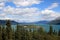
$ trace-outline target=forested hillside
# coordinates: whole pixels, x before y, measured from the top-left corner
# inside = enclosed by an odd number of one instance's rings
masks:
[[[51,24],[48,32],[46,32],[46,29],[45,31],[43,27],[38,27],[40,28],[36,29],[35,26],[27,25],[25,25],[27,26],[21,25],[17,24],[16,27],[16,29],[12,28],[11,25],[10,21],[8,20],[6,21],[6,25],[0,25],[0,40],[60,40],[60,30],[56,31],[58,30],[53,30],[53,28]],[[32,28],[25,28],[27,27],[25,26],[30,27],[34,27]]]

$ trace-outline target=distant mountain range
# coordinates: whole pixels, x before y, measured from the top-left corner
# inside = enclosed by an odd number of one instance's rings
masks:
[[[15,22],[17,21],[10,20],[12,25],[21,24],[49,24],[60,25],[60,17],[56,19],[51,21],[44,21],[46,20],[42,21],[33,22],[29,23],[23,22],[19,23],[21,22]],[[6,20],[0,20],[0,24],[4,24],[2,25],[6,24]]]
[[[60,25],[60,17],[56,18],[56,19],[49,22],[51,24]]]
[[[49,22],[47,21],[36,21],[38,22],[33,22],[33,24],[47,24]]]
[[[17,21],[10,20],[10,21],[12,25],[19,24],[45,24],[49,22],[47,21],[43,21],[33,22],[29,23],[23,22],[19,23],[21,22],[15,22]],[[0,20],[0,24],[4,24],[2,25],[6,24],[6,20]]]
[[[16,24],[20,24],[18,22],[11,20],[10,19],[11,24],[15,25]],[[0,20],[0,24],[4,24],[2,25],[6,24],[6,20]]]
[[[38,22],[34,22],[26,23],[27,22],[23,23],[25,22],[19,24],[47,24],[49,22],[47,21],[36,21]]]

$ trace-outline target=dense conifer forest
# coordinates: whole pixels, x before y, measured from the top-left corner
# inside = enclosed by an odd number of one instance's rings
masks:
[[[60,40],[60,30],[56,31],[57,30],[53,30],[53,26],[51,24],[48,32],[43,29],[45,28],[42,27],[38,27],[40,28],[36,29],[34,27],[35,26],[27,25],[27,27],[33,27],[32,29],[30,28],[26,28],[26,26],[17,24],[16,27],[16,29],[12,28],[11,25],[11,24],[9,20],[6,21],[6,26],[4,25],[0,25],[0,40]]]

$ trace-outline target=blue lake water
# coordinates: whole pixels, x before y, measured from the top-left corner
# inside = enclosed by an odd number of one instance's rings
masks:
[[[47,31],[49,31],[50,25],[46,24],[42,24],[38,25],[41,26]],[[54,30],[58,31],[60,29],[60,25],[52,25],[53,29]]]
[[[44,30],[49,31],[50,25],[46,24],[39,24],[41,25],[36,25],[42,27],[44,28]],[[54,28],[57,32],[60,28],[60,25],[52,25],[54,31]],[[12,25],[13,28],[16,28],[16,25]]]

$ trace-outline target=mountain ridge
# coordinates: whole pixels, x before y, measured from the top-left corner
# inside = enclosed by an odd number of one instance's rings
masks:
[[[11,20],[10,19],[10,23],[14,25],[16,24],[20,24],[18,22]],[[5,25],[6,24],[6,20],[0,20],[0,24]]]
[[[51,24],[60,25],[60,17],[57,18],[49,22],[49,24]]]
[[[28,23],[24,22],[19,23],[21,22],[15,22],[17,21],[9,20],[12,22],[10,23],[14,25],[17,24],[47,24],[49,22],[47,21],[42,21],[32,22]],[[0,24],[4,24],[2,25],[6,24],[6,20],[0,20]]]

